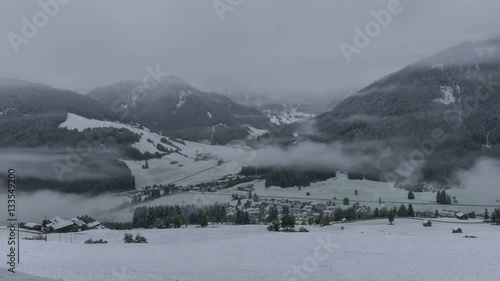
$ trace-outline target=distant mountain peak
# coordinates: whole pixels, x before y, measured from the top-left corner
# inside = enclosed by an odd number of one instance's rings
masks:
[[[426,65],[435,66],[458,65],[465,66],[477,64],[500,62],[500,33],[499,36],[492,36],[482,41],[460,43],[437,53],[427,58],[418,61],[415,65]]]

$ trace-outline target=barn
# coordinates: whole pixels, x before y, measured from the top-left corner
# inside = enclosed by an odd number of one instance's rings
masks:
[[[77,226],[70,220],[56,220],[56,222],[54,223],[48,224],[47,227],[52,231],[50,232],[63,233],[69,232],[71,231],[73,226]]]
[[[103,228],[103,227],[99,221],[93,221],[95,222],[88,223],[87,226],[91,229],[99,229]]]
[[[461,212],[459,212],[455,214],[455,217],[460,220],[467,220],[468,218],[469,217],[465,214]]]
[[[25,229],[29,230],[33,230],[40,231],[42,230],[42,226],[41,224],[31,223],[25,223],[24,226]]]

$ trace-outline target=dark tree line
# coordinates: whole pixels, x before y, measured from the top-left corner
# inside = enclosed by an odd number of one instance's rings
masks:
[[[237,210],[235,218],[235,224],[240,225],[249,224],[251,223],[249,215],[249,213],[245,211]]]
[[[178,206],[163,206],[147,207],[145,206],[136,208],[133,215],[132,224],[134,228],[178,228],[184,225],[192,224],[201,225],[203,221],[203,217],[206,216],[207,221],[210,222],[217,223],[230,222],[224,205],[218,204],[207,206],[188,205]]]
[[[283,188],[297,186],[309,186],[312,182],[324,181],[330,178],[336,177],[336,171],[327,172],[310,170],[290,169],[282,169],[263,167],[258,167],[248,166],[241,169],[240,173],[241,175],[250,176],[259,176],[265,180],[265,187],[274,186],[279,186]]]
[[[452,200],[451,196],[447,194],[445,190],[439,191],[441,190],[438,190],[436,196],[436,202],[439,204],[443,204],[450,205],[452,204]]]
[[[328,179],[336,176],[336,171],[330,172],[307,171],[299,170],[277,169],[268,174],[265,179],[265,187],[274,186],[278,186],[284,188],[298,186],[308,186],[312,183],[320,181],[324,181]]]

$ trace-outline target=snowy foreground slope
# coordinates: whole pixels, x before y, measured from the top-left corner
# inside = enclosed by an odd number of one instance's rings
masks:
[[[39,241],[22,241],[22,263],[18,271],[50,278],[72,281],[95,280],[117,281],[128,280],[335,280],[347,281],[372,280],[426,280],[478,280],[491,281],[500,280],[498,273],[498,262],[500,255],[496,246],[500,237],[500,227],[482,224],[462,224],[463,234],[452,234],[452,229],[459,222],[449,223],[434,222],[433,227],[423,228],[421,220],[397,219],[392,227],[384,220],[342,224],[346,230],[341,230],[339,224],[321,228],[308,226],[310,233],[274,233],[266,231],[264,225],[233,226],[215,226],[204,229],[194,228],[159,230],[131,230],[134,234],[139,233],[147,237],[149,244],[125,244],[121,241],[124,231],[96,230],[82,233],[73,241],[63,235],[60,243],[58,234],[50,235],[49,242]],[[108,240],[108,244],[87,245],[82,242],[89,238]],[[0,257],[0,272],[6,272],[4,257]],[[6,232],[2,231],[0,244],[5,247]],[[464,235],[474,235],[478,238],[464,238]]]

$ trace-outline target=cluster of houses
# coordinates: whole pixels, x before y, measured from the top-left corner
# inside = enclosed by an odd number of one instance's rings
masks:
[[[57,216],[53,218],[45,221],[45,225],[41,224],[33,223],[25,223],[24,228],[28,230],[32,230],[39,231],[47,233],[62,233],[73,232],[92,229],[101,229],[105,228],[99,221],[95,221],[87,223],[77,218],[73,218],[66,220]]]
[[[470,218],[476,218],[476,214],[474,212],[470,213],[466,213],[459,211],[447,210],[443,210],[439,212],[439,214],[442,218],[443,217],[455,218],[461,220],[467,220]]]
[[[264,220],[268,219],[270,208],[275,207],[280,215],[283,213],[283,209],[287,208],[290,214],[294,215],[297,220],[306,221],[311,218],[317,218],[322,213],[325,215],[333,215],[336,208],[335,203],[325,202],[318,202],[312,201],[306,202],[281,198],[275,198],[267,199],[267,198],[262,201],[250,201],[247,203],[240,206],[227,206],[227,215],[231,216],[235,215],[238,209],[247,212],[251,220],[258,221],[259,218]],[[353,207],[356,213],[360,212],[365,214],[369,212],[369,209],[365,206],[361,206],[356,203]]]

